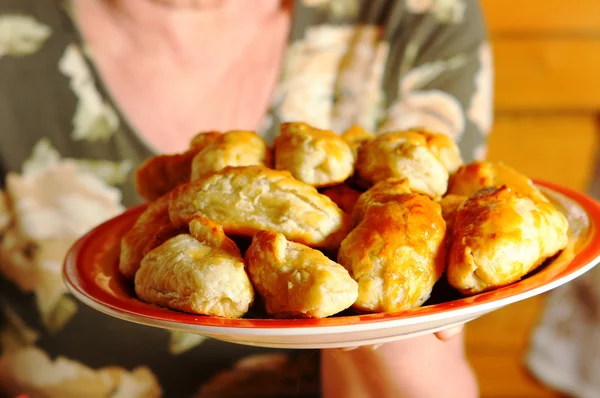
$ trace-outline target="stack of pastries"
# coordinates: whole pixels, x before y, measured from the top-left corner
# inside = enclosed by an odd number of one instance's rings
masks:
[[[149,204],[122,240],[119,267],[121,274],[133,282],[138,298],[148,303],[190,313],[227,318],[245,317],[251,308],[258,307],[274,318],[325,318],[352,308],[355,313],[399,312],[425,304],[442,275],[462,295],[471,295],[501,287],[519,280],[567,246],[568,221],[529,179],[503,164],[479,162],[464,165],[456,143],[446,136],[422,129],[374,135],[356,126],[340,135],[299,123],[284,123],[272,147],[252,131],[207,132],[196,135],[185,153],[154,156],[137,169],[136,182],[138,192]]]

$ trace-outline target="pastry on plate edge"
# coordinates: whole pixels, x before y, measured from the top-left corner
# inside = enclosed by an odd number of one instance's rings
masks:
[[[471,295],[504,286],[519,280],[542,264],[547,259],[553,256],[566,247],[568,240],[568,222],[564,215],[549,202],[535,200],[506,186],[483,188],[460,205],[455,217],[447,261],[447,277],[450,284],[464,295]]]

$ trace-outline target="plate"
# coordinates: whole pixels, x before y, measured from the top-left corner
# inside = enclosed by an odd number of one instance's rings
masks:
[[[357,315],[344,315],[321,319],[278,320],[270,319],[228,319],[194,315],[162,308],[142,302],[136,298],[132,283],[125,280],[118,271],[120,240],[144,209],[144,205],[133,208],[95,228],[76,242],[65,259],[63,274],[67,287],[76,298],[94,309],[123,320],[160,328],[194,333],[224,341],[252,346],[309,349],[350,347],[388,342],[431,333],[471,320],[510,304],[541,294],[569,282],[593,268],[600,260],[600,204],[579,192],[543,181],[535,182],[556,206],[567,216],[570,226],[568,247],[530,275],[520,281],[496,290],[465,298],[454,296],[449,301],[431,300],[421,307],[397,313]],[[445,291],[437,286],[434,291]]]

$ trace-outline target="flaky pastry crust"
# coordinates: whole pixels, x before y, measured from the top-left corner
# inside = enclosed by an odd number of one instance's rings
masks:
[[[307,184],[317,187],[322,187],[334,185],[344,182],[354,172],[354,157],[349,146],[342,138],[331,131],[314,128],[305,123],[297,123],[293,122],[281,124],[280,134],[274,140],[275,164],[276,169],[289,171],[293,177]]]
[[[234,241],[228,237],[226,235],[221,225],[217,224],[210,219],[200,216],[194,216],[189,224],[189,231],[191,236],[201,243],[205,245],[213,248],[222,250],[234,256],[241,257],[240,250]]]
[[[198,151],[204,148],[213,141],[222,135],[222,133],[218,131],[207,131],[205,132],[201,132],[195,135],[190,141],[190,149]]]
[[[288,241],[282,234],[272,231],[258,231],[255,236],[245,256],[248,266],[248,271],[255,288],[264,301],[267,312],[272,316],[279,318],[324,318],[338,313],[350,307],[358,296],[358,285],[343,267],[328,258],[319,251],[300,244]]]
[[[454,140],[446,134],[436,133],[427,129],[415,129],[414,131],[422,135],[426,139],[427,146],[430,150],[442,163],[446,168],[450,174],[454,173],[457,169],[463,165],[463,160],[458,146]]]
[[[392,178],[390,179],[380,181],[360,195],[351,214],[351,221],[353,226],[357,225],[362,221],[369,206],[383,204],[397,199],[399,195],[402,195],[412,193],[407,179],[403,178]]]
[[[341,136],[344,141],[349,145],[356,160],[358,148],[363,143],[369,141],[375,137],[375,134],[368,131],[357,125],[354,125],[344,132]]]
[[[216,132],[207,132],[205,133],[200,133],[193,138],[189,149],[183,153],[175,154],[156,155],[145,161],[137,170],[134,178],[137,192],[143,198],[149,202],[155,200],[169,192],[181,184],[189,182],[191,174],[192,162],[197,153],[212,141],[221,135]]]
[[[362,221],[343,241],[338,253],[338,262],[346,268],[359,285],[358,297],[354,305],[355,309],[362,312],[396,312],[420,306],[429,298],[434,285],[441,276],[444,269],[445,253],[445,223],[442,217],[440,205],[423,195],[413,193],[401,195],[395,200],[383,204],[369,206]]]
[[[393,178],[407,178],[411,189],[424,193],[433,198],[442,197],[446,191],[448,182],[448,170],[428,145],[429,136],[423,133],[415,131],[403,131],[382,134],[369,141],[362,144],[358,149],[358,156],[356,164],[357,180],[361,185],[368,187],[382,180]]]
[[[187,225],[196,214],[208,218],[223,226],[225,233],[252,237],[258,230],[273,230],[284,234],[287,239],[319,248],[330,248],[337,247],[349,229],[349,217],[327,196],[319,194],[315,188],[294,179],[289,172],[269,169],[259,166],[229,167],[179,187],[172,194],[169,209],[170,219],[176,226]]]
[[[465,295],[474,294],[513,283],[521,278],[566,247],[568,238],[568,223],[564,215],[549,202],[537,201],[505,186],[484,188],[473,195],[461,205],[456,215],[448,254],[447,275],[449,283]]]
[[[229,166],[244,166],[259,165],[267,167],[272,167],[272,157],[271,150],[260,136],[253,131],[234,130],[223,134],[206,144],[196,155],[193,159],[191,167],[191,180],[197,179],[203,175],[218,171]]]
[[[496,163],[484,161],[477,161],[467,165],[461,166],[450,178],[448,189],[448,194],[452,194],[466,196],[471,196],[481,189],[487,187],[499,187],[505,185],[512,190],[524,195],[528,196],[535,200],[548,201],[548,199],[540,192],[531,179],[502,163]]]
[[[335,186],[324,188],[321,193],[327,196],[343,210],[346,214],[351,214],[356,203],[358,199],[361,194],[361,192],[352,188],[346,183]]]
[[[439,201],[442,211],[442,215],[446,223],[447,236],[450,236],[459,207],[465,202],[468,197],[460,195],[448,194],[443,198]]]
[[[189,234],[180,234],[149,252],[142,261],[141,266],[135,277],[135,291],[139,298],[146,302],[176,310],[203,315],[231,318],[239,318],[246,314],[254,300],[254,291],[245,269],[245,265],[242,258],[218,248],[214,248],[199,242]]]
[[[121,243],[119,269],[122,275],[129,279],[133,279],[140,266],[143,257],[151,250],[173,237],[182,232],[182,228],[177,228],[173,226],[170,220],[168,211],[169,201],[167,194],[148,205],[144,212],[139,216],[134,225],[121,239]]]

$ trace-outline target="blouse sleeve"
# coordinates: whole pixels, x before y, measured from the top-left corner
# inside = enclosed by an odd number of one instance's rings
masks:
[[[451,136],[458,142],[466,162],[486,157],[487,136],[492,126],[493,104],[493,78],[492,55],[481,10],[476,0],[452,0],[441,2],[406,0],[402,12],[398,13],[398,27],[389,35],[390,53],[386,82],[398,82],[389,86],[387,111],[379,130],[387,131],[420,126],[443,132]]]

